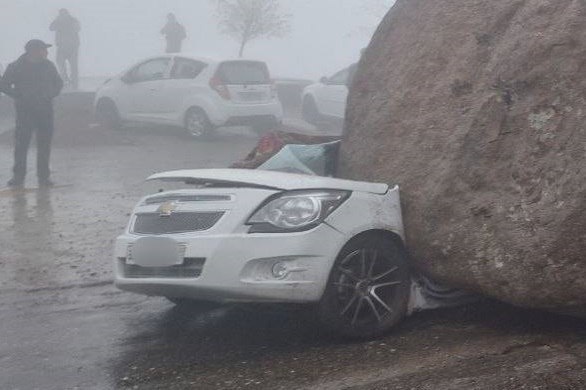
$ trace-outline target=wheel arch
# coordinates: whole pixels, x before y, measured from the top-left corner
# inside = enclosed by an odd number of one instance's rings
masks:
[[[185,99],[182,104],[182,110],[178,111],[183,114],[180,119],[183,124],[189,110],[194,109],[199,109],[203,111],[211,122],[216,126],[219,124],[217,122],[222,120],[221,110],[218,108],[218,104],[214,102],[214,99],[208,96],[203,96],[200,94],[196,94]]]
[[[346,242],[340,250],[340,252],[347,246],[358,240],[362,240],[368,237],[375,236],[379,236],[384,237],[392,241],[397,244],[399,248],[407,254],[406,246],[404,240],[398,232],[391,230],[382,229],[376,228],[368,229],[354,235],[349,239]]]
[[[306,101],[310,101],[314,104],[315,108],[319,111],[319,106],[318,108],[317,100],[315,96],[312,92],[306,92],[302,97],[302,105],[304,105]]]
[[[187,118],[188,113],[193,110],[198,110],[203,112],[209,119],[209,115],[208,113],[201,105],[193,104],[194,105],[189,105],[184,111],[182,117],[182,122],[184,125]]]
[[[347,247],[353,245],[357,241],[364,240],[370,237],[377,236],[391,240],[402,251],[410,266],[411,262],[409,261],[410,257],[403,239],[399,232],[392,230],[380,228],[370,228],[350,235],[337,249],[329,265],[328,278],[332,268],[336,260]]]
[[[114,99],[109,96],[101,96],[97,98],[94,107],[95,105],[95,110],[99,109],[97,108],[104,105],[105,104],[112,104],[117,108],[118,106],[115,101]]]

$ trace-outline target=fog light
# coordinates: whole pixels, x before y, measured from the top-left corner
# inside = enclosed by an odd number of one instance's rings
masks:
[[[279,279],[283,279],[288,275],[290,271],[288,266],[287,263],[282,262],[278,262],[273,265],[272,269],[272,273],[275,278]]]

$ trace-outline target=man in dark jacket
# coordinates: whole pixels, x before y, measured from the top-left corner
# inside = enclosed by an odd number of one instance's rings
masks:
[[[78,56],[80,41],[79,37],[80,25],[79,21],[69,13],[68,9],[60,9],[58,17],[50,24],[50,30],[55,32],[55,42],[57,49],[56,60],[58,68],[62,78],[71,85],[73,89],[78,89]],[[68,76],[67,67],[68,62],[71,76]]]
[[[33,133],[36,133],[37,151],[37,173],[40,186],[51,186],[49,165],[52,137],[54,128],[53,117],[53,100],[61,91],[63,83],[54,64],[47,59],[49,45],[39,40],[30,40],[25,47],[25,54],[8,66],[0,82],[0,91],[13,98],[15,102],[16,114],[15,146],[13,176],[8,185],[14,187],[21,187],[24,183],[27,166],[27,153]]]
[[[169,13],[167,17],[167,22],[161,31],[161,34],[165,36],[167,45],[166,46],[166,53],[177,53],[181,52],[182,42],[186,37],[186,33],[185,29],[177,20],[173,13]]]

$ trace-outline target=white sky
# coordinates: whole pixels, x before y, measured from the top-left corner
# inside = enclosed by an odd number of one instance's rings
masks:
[[[184,44],[184,51],[217,58],[236,57],[238,44],[218,32],[212,3],[208,0],[0,0],[0,61],[4,66],[21,55],[23,44],[30,38],[39,38],[51,43],[54,38],[48,27],[60,8],[68,8],[82,23],[81,71],[84,76],[107,76],[120,71],[141,58],[160,53],[164,48],[164,41],[159,32],[163,25],[167,12],[174,12],[187,29],[188,37]],[[369,28],[375,29],[379,16],[373,14],[372,9],[380,9],[375,5],[369,12],[364,5],[370,1],[377,3],[394,0],[281,0],[282,8],[292,15],[292,30],[290,35],[283,39],[253,41],[247,49],[246,57],[261,59],[267,61],[273,75],[280,77],[294,77],[316,79],[324,75],[329,75],[357,60],[361,48],[365,47],[370,39]]]

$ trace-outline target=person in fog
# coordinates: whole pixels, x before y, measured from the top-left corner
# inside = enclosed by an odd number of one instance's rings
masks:
[[[54,128],[53,107],[53,100],[61,91],[63,87],[63,82],[54,64],[47,59],[50,45],[40,40],[34,39],[25,44],[25,53],[18,59],[9,65],[0,81],[0,91],[13,98],[15,102],[16,118],[13,177],[7,184],[12,187],[23,187],[27,166],[27,153],[33,133],[36,133],[37,151],[37,173],[40,186],[49,187],[53,185],[50,179],[50,173],[49,164],[51,148],[51,142]]]
[[[55,32],[55,43],[57,47],[56,60],[58,68],[62,78],[74,89],[78,89],[78,58],[80,42],[79,36],[80,24],[78,20],[70,14],[67,9],[61,9],[57,17],[50,25],[50,30]],[[67,68],[69,64],[70,75],[68,75]]]
[[[185,29],[177,20],[173,13],[169,13],[167,16],[167,22],[161,31],[161,34],[165,36],[166,42],[166,53],[177,53],[181,52],[182,44],[183,40],[187,37]]]

